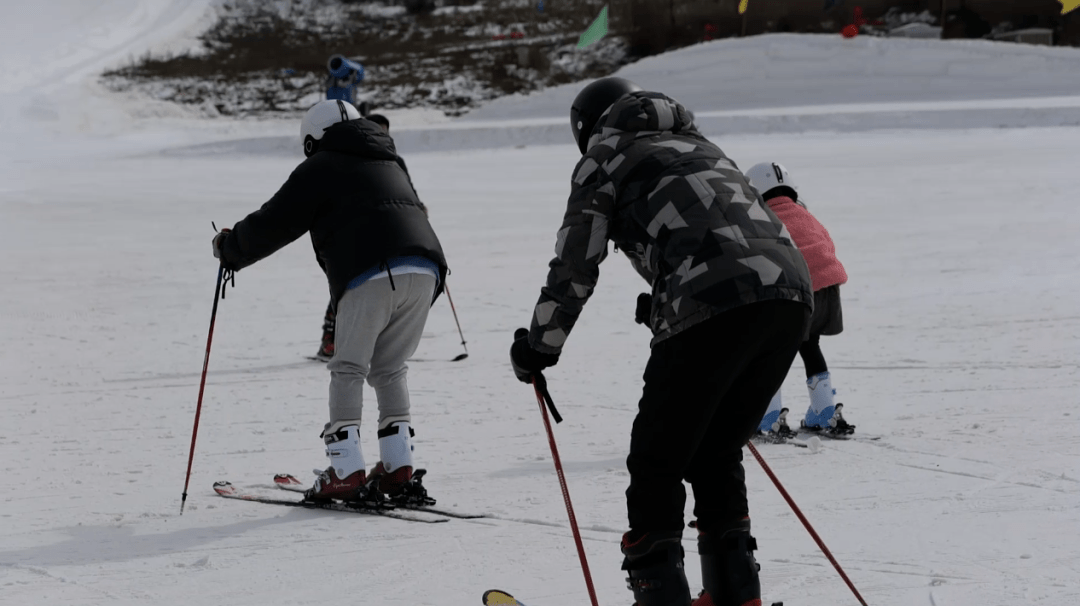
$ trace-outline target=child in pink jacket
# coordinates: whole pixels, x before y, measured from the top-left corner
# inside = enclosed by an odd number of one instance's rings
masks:
[[[840,334],[843,329],[840,288],[847,281],[848,275],[837,257],[834,243],[825,227],[798,200],[797,187],[784,167],[777,163],[761,163],[750,168],[746,175],[752,186],[759,191],[769,207],[785,225],[792,239],[803,255],[810,270],[815,306],[807,338],[800,348],[799,352],[805,366],[811,403],[800,426],[810,430],[844,434],[853,433],[855,427],[844,420],[841,412],[842,404],[834,404],[835,391],[832,386],[830,374],[819,344],[820,336]],[[779,390],[774,397],[759,427],[760,432],[789,436],[793,433],[786,423],[787,409],[782,407]]]

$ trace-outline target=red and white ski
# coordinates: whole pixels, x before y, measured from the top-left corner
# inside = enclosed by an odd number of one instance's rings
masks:
[[[482,514],[472,514],[464,513],[432,507],[436,500],[427,496],[425,503],[416,502],[406,499],[396,500],[390,497],[389,501],[395,508],[428,513],[459,519],[475,519],[487,517]],[[274,483],[278,488],[292,492],[303,493],[308,487],[291,474],[275,474]],[[414,472],[413,479],[418,482],[427,472],[423,469],[418,469]]]
[[[276,499],[239,491],[234,485],[227,481],[220,481],[213,484],[214,491],[219,495],[225,498],[256,502],[271,505],[276,505],[310,509],[318,509],[342,512],[374,515],[408,521],[427,523],[440,523],[449,521],[447,517],[436,518],[399,511],[391,503],[386,506],[369,506],[359,503],[350,503],[338,501],[308,501],[304,500],[296,501],[281,499]]]

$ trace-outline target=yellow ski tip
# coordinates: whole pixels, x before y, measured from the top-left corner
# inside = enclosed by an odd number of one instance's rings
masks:
[[[483,602],[484,606],[526,606],[504,591],[494,589],[486,591],[483,595]]]

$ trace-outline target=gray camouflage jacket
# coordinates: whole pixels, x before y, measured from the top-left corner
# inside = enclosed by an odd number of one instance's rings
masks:
[[[535,308],[528,342],[538,351],[558,355],[594,288],[610,241],[629,258],[637,272],[652,285],[651,326],[654,344],[724,311],[758,301],[787,298],[813,306],[811,282],[806,263],[785,228],[729,158],[696,130],[687,109],[661,93],[640,92],[621,97],[599,122],[588,142],[587,152],[574,170],[569,199],[545,286]]]

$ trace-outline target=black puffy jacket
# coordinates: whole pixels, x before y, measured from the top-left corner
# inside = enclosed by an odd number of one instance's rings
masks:
[[[318,151],[299,165],[275,195],[259,209],[237,223],[222,244],[222,262],[227,269],[239,270],[265,258],[309,231],[318,262],[325,271],[335,305],[344,293],[348,282],[360,274],[395,257],[413,255],[426,257],[439,265],[440,285],[435,296],[441,293],[448,267],[438,239],[391,139],[378,125],[363,119],[337,123],[326,130]]]

